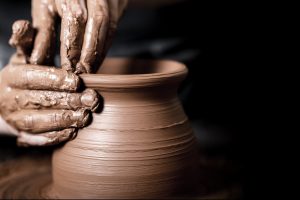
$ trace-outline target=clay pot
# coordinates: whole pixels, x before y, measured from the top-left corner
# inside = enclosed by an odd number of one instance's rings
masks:
[[[69,142],[55,152],[53,156],[53,185],[50,193],[60,198],[102,198],[106,199],[117,198],[159,198],[173,196],[193,186],[190,175],[195,159],[194,155],[195,139],[191,128],[177,96],[177,89],[180,82],[186,77],[187,69],[183,64],[171,61],[142,61],[126,59],[107,59],[97,74],[90,74],[81,76],[86,86],[97,90],[104,99],[103,110],[99,113],[94,114],[91,125],[81,130],[75,140]]]

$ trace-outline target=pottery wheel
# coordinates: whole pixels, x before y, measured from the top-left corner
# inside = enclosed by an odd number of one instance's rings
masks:
[[[52,199],[55,197],[49,190],[51,183],[51,160],[50,155],[45,155],[42,157],[34,157],[27,156],[7,161],[0,164],[0,199],[51,199],[50,195],[51,193]],[[220,191],[216,191],[212,193],[204,195],[196,195],[196,197],[192,197],[192,199],[229,199],[236,198],[240,196],[240,188],[230,187]]]
[[[0,166],[0,199],[43,199],[47,198],[46,191],[49,186],[51,182],[51,169],[50,158],[40,158],[36,159],[26,157],[4,162]]]

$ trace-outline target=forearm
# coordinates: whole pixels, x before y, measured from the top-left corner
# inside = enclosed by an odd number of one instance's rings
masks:
[[[4,119],[0,116],[0,135],[8,135],[13,136],[13,135],[17,136],[18,135],[18,131],[13,128],[4,121],[6,120],[2,120]]]

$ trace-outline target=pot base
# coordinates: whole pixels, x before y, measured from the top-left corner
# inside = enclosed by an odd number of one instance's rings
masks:
[[[27,157],[20,158],[1,163],[0,168],[0,199],[60,199],[51,190],[52,177],[51,176],[51,160],[50,156],[45,158],[39,157],[38,158],[34,157],[33,158]],[[238,198],[241,194],[241,189],[235,185],[234,187],[230,187],[220,190],[215,191],[211,193],[190,195],[184,197],[184,199],[196,199],[232,199],[233,197]],[[203,191],[203,184],[199,184],[199,188],[201,187]],[[174,198],[178,200],[178,197]]]

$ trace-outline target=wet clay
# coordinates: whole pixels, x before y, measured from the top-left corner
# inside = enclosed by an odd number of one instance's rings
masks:
[[[45,59],[51,58],[50,51],[51,41],[48,37],[52,34],[51,27],[54,19],[44,19],[48,16],[55,17],[56,9],[54,5],[54,1],[43,1],[37,0],[33,2],[33,10],[34,26],[37,31],[35,39],[34,49],[30,61],[30,56],[33,44],[34,30],[29,21],[23,20],[16,21],[13,25],[11,38],[9,44],[16,49],[16,53],[11,57],[10,62],[0,74],[0,114],[9,124],[19,131],[18,136],[18,144],[38,146],[51,145],[57,142],[73,138],[78,128],[81,128],[87,125],[90,119],[90,111],[94,111],[99,106],[99,95],[92,89],[81,90],[80,93],[74,93],[79,89],[83,88],[82,83],[77,75],[65,69],[59,69],[52,66],[40,66],[35,64],[42,63],[47,64]],[[33,60],[39,60],[39,62],[32,62],[36,65],[27,64]],[[46,48],[46,50],[37,53],[36,50],[41,50],[41,48]],[[43,133],[35,136],[31,133]],[[69,13],[69,10],[64,11]],[[43,44],[46,42],[50,44]]]
[[[111,43],[112,37],[119,19],[128,3],[128,0],[120,0],[116,1],[106,0],[89,1],[81,0],[73,1],[61,0],[57,1],[53,0],[35,0],[32,4],[32,11],[33,25],[37,32],[30,61],[33,64],[44,64],[49,65],[50,61],[53,60],[55,39],[55,26],[57,18],[61,17],[60,49],[61,65],[64,70],[75,72],[75,74],[96,72],[102,62]]]
[[[128,0],[110,1],[112,0],[90,1],[81,0],[73,1],[61,0],[57,1],[53,0],[34,0],[32,3],[32,15],[33,27],[31,27],[30,22],[25,20],[16,21],[13,26],[13,33],[9,43],[17,49],[17,54],[11,58],[11,63],[29,63],[37,65],[44,65],[51,66],[54,62],[56,35],[55,27],[59,16],[61,19],[60,48],[61,66],[64,70],[74,72],[77,74],[95,72],[101,64],[111,44],[114,33],[118,22],[128,4]]]
[[[80,78],[74,74],[65,70],[52,67],[46,67],[35,65],[24,65],[20,64],[16,65],[10,64],[1,72],[0,79],[0,88],[1,92],[0,97],[0,112],[2,117],[9,123],[20,130],[32,133],[40,133],[49,131],[60,130],[66,128],[79,128],[87,125],[89,117],[89,111],[94,111],[99,104],[99,97],[96,91],[91,89],[87,89],[80,93],[75,93],[81,83]]]
[[[29,62],[29,57],[32,49],[34,34],[34,30],[29,21],[23,20],[18,20],[13,24],[12,29],[12,35],[9,41],[9,43],[12,47],[16,48],[16,52],[12,57],[10,60],[10,63],[21,63],[25,64]]]
[[[156,198],[169,197],[193,188],[195,184],[190,176],[193,171],[193,166],[196,166],[195,159],[195,137],[177,96],[177,87],[187,74],[187,68],[182,64],[170,61],[139,61],[127,59],[107,59],[97,74],[86,74],[80,75],[87,87],[97,90],[103,98],[104,104],[102,112],[93,114],[93,121],[91,125],[81,130],[76,138],[54,152],[52,163],[53,183],[49,194],[54,193],[61,198],[102,198],[106,199],[117,198]]]
[[[43,153],[39,155],[30,153],[20,157],[3,162],[2,160],[0,163],[0,199],[60,199],[51,188],[51,184],[52,180],[51,175],[51,164],[50,155]],[[200,157],[196,158],[201,162],[201,168],[197,170],[202,171],[207,177],[211,184],[203,181],[203,177],[197,179],[199,180],[197,193],[184,196],[177,196],[173,199],[241,199],[242,189],[237,185],[223,185],[223,187],[218,186],[218,179],[220,179],[221,175],[217,175],[217,170],[224,171],[227,167],[220,163],[224,163],[224,161],[217,159],[218,160],[210,158],[206,161],[201,161]],[[228,168],[230,172],[232,169]],[[172,199],[171,197],[166,199]]]
[[[53,65],[53,62],[55,51],[56,34],[55,27],[57,16],[57,10],[55,4],[55,0],[33,0],[32,3],[32,10],[31,8],[33,26],[36,30],[36,34],[34,39],[33,50],[30,57],[30,64],[47,65]]]

